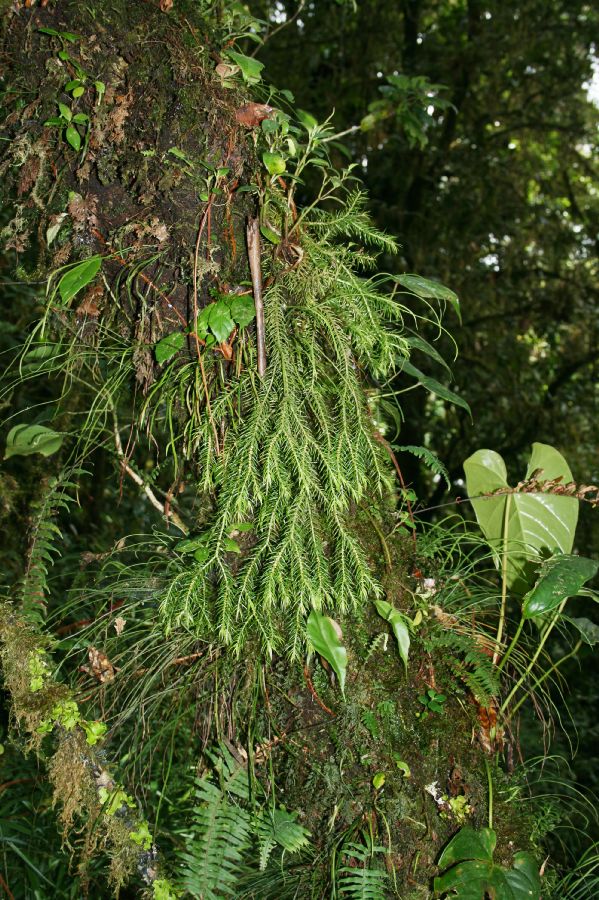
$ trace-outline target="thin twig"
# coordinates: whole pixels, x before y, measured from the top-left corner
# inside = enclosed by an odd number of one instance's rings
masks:
[[[164,516],[165,512],[163,503],[157,498],[152,489],[144,480],[127,462],[123,449],[121,440],[115,411],[113,409],[114,428],[115,448],[123,469],[136,484],[141,487],[152,505]],[[173,523],[183,534],[189,534],[189,529],[175,511],[171,510],[169,516]]]
[[[250,55],[254,58],[260,50],[261,50],[265,43],[286,27],[292,24],[302,11],[307,0],[300,0],[297,10],[292,16],[286,19],[270,32],[265,35],[262,41]]]
[[[409,517],[412,524],[412,539],[415,548],[416,546],[416,537],[414,516],[410,500],[408,496],[404,478],[395,455],[390,445],[379,431],[375,430],[374,435],[376,440],[384,446],[388,453],[391,459],[400,481],[401,486],[404,493],[404,498],[406,502]]]
[[[258,218],[248,219],[247,234],[248,256],[253,288],[256,316],[257,360],[258,375],[263,378],[266,372],[265,328],[264,321],[264,309],[262,291],[260,228]]]

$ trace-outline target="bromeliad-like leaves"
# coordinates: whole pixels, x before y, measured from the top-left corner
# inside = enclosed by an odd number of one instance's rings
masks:
[[[585,583],[595,576],[599,568],[599,561],[574,555],[563,554],[552,557],[543,564],[538,579],[531,591],[527,593],[523,600],[522,613],[525,619],[534,618],[551,611],[560,605],[564,600],[577,595]]]
[[[339,626],[330,618],[323,615],[316,610],[312,610],[307,620],[307,638],[315,650],[330,664],[338,678],[342,694],[344,693],[347,665],[347,652],[340,639],[338,630]]]
[[[488,895],[496,900],[539,900],[541,884],[534,856],[526,852],[515,853],[512,869],[506,869],[492,861],[496,842],[496,833],[490,828],[476,830],[466,825],[454,836],[441,855],[438,864],[443,873],[434,880],[434,897],[454,897],[458,900],[479,900]]]
[[[540,552],[568,554],[572,548],[578,515],[578,502],[575,498],[546,493],[509,493],[486,496],[508,488],[506,465],[501,456],[493,450],[483,449],[475,452],[464,463],[467,488],[479,525],[494,552],[497,566],[501,565],[501,553],[507,551],[507,584],[515,593],[524,594],[530,586]],[[526,473],[527,481],[535,471],[542,470],[542,479],[551,480],[561,477],[564,482],[572,481],[572,474],[563,456],[551,446],[535,442]],[[509,499],[506,548],[503,547],[505,517]]]

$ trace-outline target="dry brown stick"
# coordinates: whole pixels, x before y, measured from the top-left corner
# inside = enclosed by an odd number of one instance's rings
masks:
[[[258,375],[263,378],[266,372],[265,328],[264,323],[264,310],[262,289],[260,230],[258,218],[248,219],[247,234],[248,256],[253,289],[256,314],[257,362]]]
[[[141,487],[152,505],[164,516],[165,512],[163,503],[157,498],[152,489],[144,480],[127,462],[123,449],[118,427],[118,423],[116,416],[113,410],[115,447],[117,455],[120,459],[122,468],[137,485]],[[174,525],[185,535],[189,534],[189,529],[175,511],[171,510],[169,515]]]

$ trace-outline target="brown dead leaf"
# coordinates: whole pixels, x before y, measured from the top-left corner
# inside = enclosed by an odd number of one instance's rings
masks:
[[[104,291],[102,285],[94,285],[88,289],[82,301],[76,310],[76,316],[87,316],[91,318],[97,318],[100,314],[101,309],[99,303],[103,296]]]
[[[160,8],[162,12],[169,12],[173,7],[173,0],[160,0]]]
[[[265,119],[270,117],[274,109],[270,105],[249,102],[235,111],[235,118],[238,123],[246,127],[253,128],[259,125]]]
[[[88,655],[90,667],[85,667],[85,670],[96,678],[101,683],[111,682],[115,676],[115,668],[105,653],[91,645],[88,650]]]
[[[119,616],[115,620],[113,624],[117,635],[121,635],[124,629],[126,622],[124,618]]]
[[[234,65],[220,62],[217,66],[215,70],[217,75],[222,78],[226,78],[232,76],[238,69],[238,67]]]
[[[36,156],[31,156],[21,168],[19,181],[17,189],[18,198],[30,192],[31,188],[36,184],[40,168],[40,159]]]

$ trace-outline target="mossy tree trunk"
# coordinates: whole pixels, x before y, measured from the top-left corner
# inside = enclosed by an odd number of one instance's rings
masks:
[[[78,437],[77,450],[55,457],[69,473],[93,448],[116,462],[104,486],[79,477],[84,493],[104,491],[110,505],[129,495],[112,515],[116,533],[160,524],[147,546],[116,545],[112,574],[101,567],[111,545],[95,543],[72,587],[73,602],[61,616],[47,584],[32,597],[25,572],[21,614],[39,624],[50,610],[57,638],[82,619],[87,630],[74,646],[58,645],[81,707],[111,724],[105,752],[117,762],[133,746],[126,768],[138,798],[152,809],[151,780],[161,780],[154,757],[166,757],[178,772],[174,790],[185,793],[181,772],[200,766],[201,749],[216,743],[249,772],[273,807],[296,811],[314,849],[295,858],[286,877],[299,897],[333,896],[335,880],[350,897],[358,873],[372,870],[372,896],[428,897],[440,848],[464,822],[483,827],[488,819],[487,753],[499,749],[479,719],[479,706],[493,710],[492,695],[471,678],[490,669],[485,645],[472,666],[477,645],[461,624],[434,604],[441,583],[434,552],[422,558],[405,530],[397,529],[391,467],[367,411],[366,336],[359,348],[345,343],[341,311],[325,321],[325,299],[348,277],[334,231],[325,247],[306,220],[262,248],[263,289],[267,292],[267,378],[259,378],[254,322],[234,319],[226,335],[215,322],[202,333],[196,323],[203,310],[256,294],[256,267],[249,260],[246,230],[266,195],[281,216],[297,214],[277,178],[270,178],[260,160],[260,112],[223,49],[231,45],[225,25],[207,14],[211,4],[176,0],[170,12],[150,1],[60,2],[5,11],[6,111],[0,164],[12,210],[2,236],[21,279],[52,280],[35,312],[44,320],[24,361],[48,379],[55,428]],[[64,797],[73,759],[89,793],[106,786],[105,757],[95,761],[55,711],[60,689],[27,710],[29,675],[14,665],[19,631],[11,612],[4,630],[7,682],[14,687],[15,717],[34,734],[46,722],[59,746],[51,767],[67,825],[82,814],[103,814],[83,797]],[[315,657],[304,670],[305,620],[311,604],[332,613],[340,624],[349,660],[344,698],[330,669]],[[369,601],[378,595],[407,617],[424,616],[405,668],[386,624]],[[500,836],[499,862],[510,864],[512,848],[527,849],[528,824],[506,804],[496,803],[494,825]],[[147,856],[140,864],[124,829],[106,846],[123,867],[114,867],[117,883],[138,866],[146,882],[156,882],[153,851],[134,839]],[[265,877],[246,860],[247,896],[280,896],[281,884],[267,868]],[[68,266],[100,257],[95,276],[73,294]],[[302,470],[291,441],[294,430],[304,435],[310,464]],[[225,561],[205,570],[207,528]],[[76,551],[84,552],[91,524],[82,509]],[[184,807],[167,819],[160,845],[170,847],[168,829],[187,815]],[[233,518],[243,489],[250,493],[246,522]],[[418,700],[429,690],[447,697],[435,711]],[[282,359],[293,358],[301,384],[289,384]],[[259,460],[242,442],[254,427]],[[88,646],[87,681],[81,679],[82,648]],[[423,590],[423,566],[439,586]],[[314,373],[320,373],[322,397],[312,396]],[[348,427],[349,437],[335,450],[336,432]],[[295,421],[291,406],[309,397]],[[455,630],[455,639],[444,644],[437,635]],[[278,430],[269,445],[259,429]],[[29,655],[39,647],[26,629]],[[317,444],[330,444],[332,463]],[[298,591],[295,608],[285,592]],[[183,613],[178,592],[190,600]],[[506,777],[493,765],[496,782]]]

